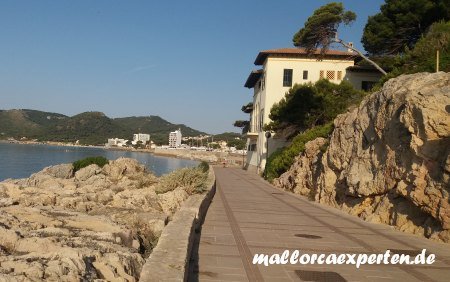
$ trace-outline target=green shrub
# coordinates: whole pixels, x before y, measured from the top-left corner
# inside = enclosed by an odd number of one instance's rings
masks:
[[[288,91],[283,99],[273,105],[270,111],[270,116],[271,122],[265,125],[264,129],[274,131],[289,139],[297,135],[298,133],[308,129],[326,124],[334,120],[338,114],[342,113],[351,105],[359,103],[366,94],[362,91],[357,90],[348,82],[343,80],[340,84],[336,84],[322,78],[314,84],[310,83],[304,84],[296,84]]]
[[[165,193],[173,190],[179,187],[183,187],[188,194],[202,193],[205,189],[208,176],[208,173],[199,168],[182,168],[184,169],[179,169],[169,174],[165,175],[161,177],[159,182],[155,188],[155,193],[160,194]]]
[[[202,171],[206,173],[207,172],[209,171],[209,164],[205,161],[201,161],[201,162],[197,167],[202,170]]]
[[[246,145],[246,140],[242,139],[231,139],[227,141],[227,146],[230,147],[234,147],[238,150],[242,150],[245,149]]]
[[[319,137],[327,138],[333,129],[333,125],[331,122],[324,125],[315,127],[297,135],[289,146],[279,149],[270,155],[267,161],[265,169],[265,178],[270,181],[278,177],[289,169],[294,162],[295,157],[304,152],[306,143]],[[325,150],[322,147],[321,150]]]
[[[92,164],[95,164],[99,166],[100,167],[102,167],[110,162],[105,157],[99,156],[95,156],[97,157],[88,157],[74,162],[73,164],[74,172],[78,171],[79,170]]]

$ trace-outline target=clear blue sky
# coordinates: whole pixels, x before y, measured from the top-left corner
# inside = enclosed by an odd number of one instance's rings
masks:
[[[101,111],[111,117],[158,115],[174,123],[184,123],[194,128],[211,133],[239,130],[232,127],[233,120],[248,119],[248,115],[241,113],[240,107],[252,100],[252,90],[242,87],[249,73],[254,67],[253,62],[259,50],[290,47],[293,34],[300,28],[315,9],[330,1],[288,0],[272,1],[265,0],[239,1],[217,0],[179,1],[31,1],[5,0],[0,2],[0,109],[27,108],[73,115],[85,111]],[[368,16],[378,12],[383,0],[359,1],[343,1],[345,7],[357,13],[358,19],[351,27],[342,30],[341,39],[355,42],[357,47],[361,47],[360,38]]]

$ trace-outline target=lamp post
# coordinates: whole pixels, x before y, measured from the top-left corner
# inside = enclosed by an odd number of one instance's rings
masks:
[[[267,168],[267,163],[269,155],[269,138],[271,137],[271,133],[270,131],[266,131],[265,134],[266,140],[267,138],[266,143],[266,160],[264,172],[264,175],[265,179],[267,175],[266,166]]]

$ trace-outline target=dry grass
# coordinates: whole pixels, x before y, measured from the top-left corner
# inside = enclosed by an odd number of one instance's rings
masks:
[[[173,190],[179,187],[183,187],[189,195],[198,193],[202,193],[205,189],[208,176],[208,173],[199,168],[184,168],[175,171],[169,174],[165,175],[160,178],[160,182],[156,185],[155,190],[156,193],[159,194],[165,193]]]

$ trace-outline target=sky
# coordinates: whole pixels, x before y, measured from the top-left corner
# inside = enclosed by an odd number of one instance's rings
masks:
[[[292,37],[316,8],[333,1],[288,0],[270,1],[266,0],[118,1],[113,0],[41,1],[0,0],[0,109],[32,109],[60,113],[71,116],[86,111],[100,111],[111,117],[158,115],[173,123],[182,123],[199,130],[215,134],[227,131],[240,131],[232,125],[235,120],[248,120],[248,114],[241,113],[241,106],[252,100],[252,90],[243,86],[251,70],[258,68],[253,63],[259,51],[268,49],[292,47]],[[349,0],[343,2],[346,9],[354,11],[358,17],[352,26],[339,29],[340,37],[346,41],[354,42],[356,47],[362,48],[360,41],[368,16],[378,13],[383,0]]]

